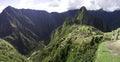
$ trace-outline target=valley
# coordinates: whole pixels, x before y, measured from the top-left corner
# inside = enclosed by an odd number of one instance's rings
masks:
[[[61,13],[54,12],[50,13],[43,11],[27,9],[17,9],[10,6],[7,6],[0,15],[0,39],[1,37],[0,44],[0,61],[7,62],[7,61],[12,62],[119,62],[120,55],[119,50],[120,50],[119,46],[120,42],[120,33],[119,26],[120,28],[119,21],[120,11],[110,12],[106,12],[102,10],[93,11],[89,11],[84,7],[79,8],[81,9],[75,10],[71,10]],[[104,16],[102,15],[105,14]]]

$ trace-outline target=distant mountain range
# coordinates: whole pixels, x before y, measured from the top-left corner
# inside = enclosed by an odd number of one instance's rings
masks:
[[[89,11],[89,15],[90,13],[93,17],[100,18],[98,19],[103,20],[106,27],[105,32],[111,31],[116,29],[120,27],[120,22],[119,24],[120,18],[120,10],[117,10],[113,12],[107,12],[101,9],[100,10],[94,11]]]
[[[119,26],[120,28],[120,11],[108,12],[102,11],[104,10],[91,11],[87,11],[85,7],[80,8],[82,9],[76,10],[72,10],[65,12],[61,13],[57,13],[55,12],[49,13],[45,11],[36,10],[26,9],[17,9],[10,6],[7,6],[0,15],[0,38],[1,38],[7,41],[15,47],[20,53],[24,55],[28,55],[28,56],[34,51],[41,49],[45,50],[46,45],[47,47],[45,54],[47,54],[47,55],[43,57],[47,59],[39,58],[33,58],[38,56],[34,55],[30,58],[32,59],[35,60],[42,59],[40,60],[45,61],[49,62],[49,61],[50,52],[55,52],[58,51],[57,49],[48,51],[50,50],[49,49],[53,49],[55,45],[56,47],[54,48],[59,48],[60,46],[59,41],[61,44],[61,42],[65,41],[66,38],[61,38],[66,36],[66,34],[68,38],[70,33],[76,34],[74,33],[77,32],[77,29],[81,31],[80,33],[80,37],[81,36],[83,32],[85,36],[83,36],[84,38],[88,40],[86,37],[86,35],[90,36],[91,35],[94,37],[94,33],[95,33],[95,37],[97,35],[101,35],[102,32],[108,32],[118,28]],[[92,40],[91,38],[89,43],[93,42],[97,39],[97,43],[96,41],[95,44],[99,43],[99,40],[100,42],[102,38],[97,37],[94,38]],[[38,54],[45,53],[43,51],[40,53],[38,51]],[[68,44],[64,45],[68,48]],[[57,52],[55,56],[59,55]],[[80,30],[84,30],[85,28],[85,32]],[[76,28],[74,29],[74,24]],[[74,40],[77,42],[79,40]],[[96,50],[93,49],[95,53]],[[60,57],[58,58],[61,60],[62,60]],[[95,46],[94,43],[93,43],[93,46]],[[52,61],[52,57],[50,60],[51,61]],[[73,36],[77,36],[79,35],[75,35]],[[71,39],[73,39],[72,37],[71,37],[70,35]],[[73,45],[75,47],[78,47],[74,45]],[[68,58],[70,59],[72,56]],[[54,59],[55,61],[58,59]],[[81,27],[83,28],[78,28]],[[64,57],[67,58],[69,57]],[[65,60],[68,61],[70,60]],[[68,30],[67,28],[68,26]],[[62,39],[63,41],[61,41]],[[49,47],[50,44],[50,48]],[[60,51],[62,51],[61,49]],[[54,53],[50,53],[52,54]],[[79,26],[80,25],[82,26]],[[89,29],[86,29],[87,28]],[[88,33],[89,32],[91,33]],[[85,47],[86,49],[86,46]]]

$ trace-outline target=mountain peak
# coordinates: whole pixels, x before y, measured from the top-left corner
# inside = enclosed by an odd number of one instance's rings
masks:
[[[11,14],[13,14],[13,16],[20,15],[20,10],[15,8],[11,6],[9,6],[5,8],[1,14],[6,15],[4,14],[8,15],[8,13]]]
[[[6,10],[15,9],[15,8],[11,6],[7,6],[4,10]]]
[[[87,10],[85,6],[84,6],[82,7],[81,7],[79,11],[82,12],[87,12]]]
[[[79,9],[77,16],[76,14],[76,18],[75,23],[80,24],[85,24],[83,23],[85,18],[87,18],[88,14],[88,11],[87,10],[84,6],[80,8],[80,11]]]
[[[7,6],[3,11],[2,13],[6,12],[6,11],[11,13],[12,11],[16,9],[17,8],[15,8],[11,6]]]
[[[14,8],[12,6],[8,6],[5,8]]]

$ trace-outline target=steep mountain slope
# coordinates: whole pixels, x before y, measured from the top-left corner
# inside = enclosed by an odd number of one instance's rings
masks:
[[[40,36],[36,35],[37,34],[33,32],[32,29],[28,28],[30,27],[34,27],[34,23],[32,23],[32,21],[26,16],[21,13],[21,11],[10,7],[7,8],[1,13],[0,18],[0,35],[1,33],[0,37],[3,38],[8,41],[13,45],[14,45],[17,50],[18,48],[18,51],[24,54],[28,53],[28,52],[34,48],[37,44],[39,37]]]
[[[85,7],[82,7],[79,11],[77,17],[75,17],[75,23],[82,24],[95,27],[96,28],[102,31],[106,31],[106,25],[103,20],[100,19],[92,16],[89,12],[90,11],[87,11]]]
[[[18,52],[13,46],[6,41],[1,39],[0,40],[0,62],[9,62],[7,61],[12,62],[31,62],[29,61],[28,61],[26,57],[23,56],[19,53]]]
[[[27,54],[31,52],[38,44],[39,46],[40,41],[44,41],[44,44],[48,44],[49,42],[49,38],[50,34],[52,31],[53,30],[57,27],[61,25],[66,17],[71,16],[69,17],[74,17],[74,15],[72,16],[70,15],[76,12],[74,12],[70,14],[69,12],[66,12],[66,14],[50,13],[44,12],[46,11],[41,11],[25,9],[16,9],[10,6],[8,6],[0,15],[0,38],[2,38],[10,42],[19,52],[23,54]]]
[[[83,23],[85,22],[91,22],[85,19],[88,16],[83,16],[87,13],[84,7],[82,9],[81,7],[79,14],[75,17],[77,18],[71,19],[69,19],[69,18],[65,20],[65,21],[61,27],[57,28],[51,37],[51,41],[48,46],[41,50],[38,50],[34,52],[33,53],[29,58],[34,61],[37,62],[41,61],[42,62],[93,62],[95,57],[95,53],[100,42],[102,42],[103,33],[97,29],[93,27],[89,26],[85,26],[90,24]],[[92,21],[91,23],[93,23]]]
[[[89,11],[89,14],[93,15],[92,16],[100,19],[103,20],[106,26],[106,30],[104,31],[111,31],[116,29],[120,27],[119,20],[120,22],[120,10],[117,10],[113,12],[107,12],[101,9],[100,10],[94,11]]]

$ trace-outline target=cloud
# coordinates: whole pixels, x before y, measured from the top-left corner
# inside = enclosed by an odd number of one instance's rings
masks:
[[[74,0],[72,4],[72,2],[69,2],[70,6],[69,4],[69,9],[77,9],[75,8],[79,9],[81,6],[85,6],[88,10],[97,10],[102,8],[103,10],[108,11],[113,11],[119,9],[120,9],[120,3],[119,5],[120,0]]]
[[[103,9],[104,10],[109,11],[113,11],[119,9],[120,9],[120,3],[119,5],[120,0],[100,0],[96,1],[96,4],[100,6],[99,7]]]
[[[0,14],[5,7],[4,6],[0,6]]]
[[[52,2],[49,4],[49,7],[59,7],[60,6],[60,2],[56,0]]]
[[[54,1],[58,1],[56,3],[54,2],[51,4],[54,6],[49,5],[54,8],[54,7],[59,7],[57,8],[56,8],[56,12],[57,10],[59,12],[60,10],[58,10],[57,9],[62,8],[61,9],[62,12],[63,11],[74,9],[80,9],[80,7],[84,6],[89,10],[97,10],[102,8],[103,10],[108,11],[113,11],[119,9],[120,9],[120,3],[119,5],[120,0],[58,0],[60,1],[56,0]]]
[[[13,7],[21,9],[22,8],[29,9],[27,8],[31,9],[44,10],[45,10],[49,12],[61,12],[73,9],[80,9],[80,7],[84,6],[89,10],[97,10],[102,8],[103,10],[108,11],[113,11],[119,9],[120,9],[120,3],[119,5],[120,0],[0,0],[0,2],[2,2],[0,5],[0,11],[4,10],[2,9],[9,5],[13,6]]]
[[[68,1],[69,5],[68,9],[77,9],[81,7],[83,3],[83,0],[69,0],[69,3]]]

